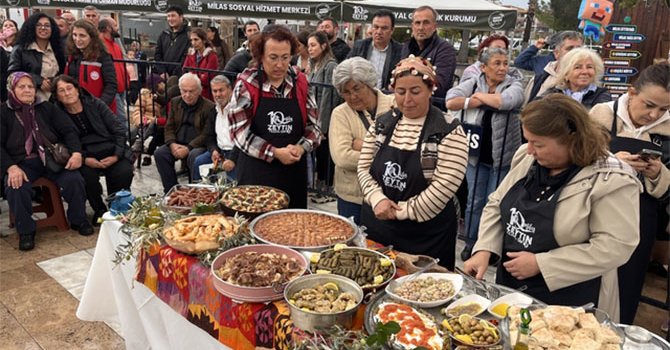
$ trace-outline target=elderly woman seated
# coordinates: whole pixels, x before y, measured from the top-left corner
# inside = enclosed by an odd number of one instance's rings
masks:
[[[333,73],[333,84],[345,101],[333,110],[330,123],[330,133],[328,138],[332,159],[335,164],[334,187],[337,198],[337,206],[339,214],[346,217],[354,217],[356,224],[360,222],[361,203],[363,202],[363,195],[357,177],[357,166],[364,137],[377,117],[393,109],[394,101],[394,96],[384,94],[375,87],[379,77],[375,67],[367,60],[360,57],[355,57],[346,60],[339,64]]]
[[[43,176],[55,182],[61,190],[61,194],[68,204],[67,216],[72,228],[78,230],[81,235],[91,235],[94,229],[86,219],[85,208],[84,181],[78,170],[82,163],[81,146],[75,125],[64,113],[50,103],[36,98],[36,85],[31,75],[24,72],[15,72],[8,77],[8,101],[2,105],[0,113],[0,160],[1,170],[6,182],[5,191],[10,210],[15,216],[16,228],[19,235],[19,250],[29,250],[34,249],[36,224],[32,216],[32,182]],[[53,164],[45,149],[48,143],[63,143],[72,154],[63,168],[58,166],[45,166]]]
[[[612,98],[608,90],[602,87],[598,86],[603,75],[604,69],[603,61],[597,53],[587,48],[578,48],[570,51],[565,56],[561,58],[561,64],[557,74],[557,84],[553,87],[547,90],[540,98],[552,93],[562,93],[570,97],[579,102],[588,109],[599,103],[610,102]]]
[[[101,197],[102,193],[102,187],[100,183],[100,174],[105,176],[108,195],[123,189],[130,189],[133,176],[133,167],[131,163],[131,152],[126,143],[126,134],[123,125],[104,102],[82,89],[74,78],[66,75],[60,75],[54,81],[54,94],[57,100],[57,106],[68,115],[77,128],[79,138],[81,142],[84,161],[80,171],[85,181],[87,198],[94,211],[92,222],[95,226],[98,219],[108,210]]]

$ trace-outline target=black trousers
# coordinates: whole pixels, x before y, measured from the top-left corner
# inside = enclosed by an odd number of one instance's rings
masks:
[[[173,186],[178,184],[177,175],[175,169],[175,164],[177,160],[172,154],[168,145],[163,145],[156,150],[154,154],[157,169],[161,179],[164,189],[164,193],[167,193]],[[186,159],[185,158],[188,170],[193,169],[193,165],[197,157],[206,151],[206,148],[202,147],[191,149]]]
[[[14,189],[9,186],[7,176],[4,178],[6,196],[10,210],[15,216],[15,220],[17,232],[21,235],[30,234],[36,230],[36,224],[32,217],[33,212],[32,207],[32,183],[41,177],[45,177],[50,180],[56,183],[60,190],[62,196],[68,204],[67,215],[70,224],[80,225],[87,221],[85,209],[85,189],[84,180],[80,172],[76,170],[64,170],[58,173],[52,173],[46,169],[39,158],[25,159],[17,165],[25,172],[29,180],[28,182],[24,182],[18,189]]]
[[[86,196],[90,205],[95,212],[105,212],[107,208],[102,198],[103,191],[100,181],[100,175],[104,174],[107,187],[107,193],[112,194],[123,189],[130,189],[133,177],[133,166],[128,158],[120,158],[116,163],[105,169],[96,169],[83,165],[80,170],[85,182]]]

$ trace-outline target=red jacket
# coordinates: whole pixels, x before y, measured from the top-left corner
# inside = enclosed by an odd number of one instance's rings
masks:
[[[193,48],[190,48],[183,64],[183,68],[191,67],[194,68],[199,68],[213,70],[218,70],[218,59],[215,51],[210,47],[206,47],[203,53],[203,56],[197,65],[196,52]],[[202,92],[202,96],[213,101],[211,90],[209,83],[209,81],[217,74],[199,71],[190,71],[197,75],[200,79],[203,91]],[[184,72],[188,71],[187,69],[183,69]]]
[[[101,34],[101,38],[102,38],[107,50],[114,60],[124,60],[123,52],[118,44],[112,39],[108,39]],[[125,64],[122,62],[115,62],[114,65],[116,74],[117,86],[117,93],[121,93],[125,91],[125,81],[124,77],[126,76],[125,68]]]
[[[82,89],[86,90],[94,96],[103,100],[110,108],[116,114],[116,102],[113,91],[116,90],[114,72],[111,68],[111,58],[105,51],[97,61],[84,61],[79,57],[75,58],[70,56],[63,73],[77,79]]]

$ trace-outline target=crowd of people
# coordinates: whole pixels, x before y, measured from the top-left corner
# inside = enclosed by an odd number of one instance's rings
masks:
[[[0,146],[4,191],[16,220],[21,250],[32,250],[35,240],[31,183],[43,176],[57,183],[68,206],[68,222],[84,236],[94,232],[85,214],[86,199],[94,211],[93,224],[106,211],[99,177],[104,174],[108,193],[131,187],[134,162],[147,137],[152,135],[152,153],[165,193],[178,183],[178,160],[192,183],[201,180],[200,166],[212,163],[240,185],[268,185],[287,192],[291,208],[306,208],[314,168],[318,185],[334,189],[339,213],[366,227],[370,238],[406,252],[434,256],[447,268],[454,269],[459,221],[463,222],[466,245],[461,254],[467,272],[481,279],[490,264],[498,264],[497,282],[526,292],[548,303],[579,305],[592,301],[622,323],[632,323],[655,240],[667,245],[670,136],[670,63],[647,66],[626,93],[615,100],[600,83],[605,66],[598,53],[584,47],[581,33],[566,30],[553,36],[549,55],[539,55],[549,40],[539,39],[510,64],[509,39],[494,33],[478,46],[476,62],[466,68],[455,86],[456,50],[437,34],[437,11],[425,5],[414,9],[410,40],[402,44],[394,40],[395,13],[382,9],[371,16],[370,37],[355,42],[351,48],[339,37],[338,23],[330,18],[321,19],[315,32],[293,33],[284,25],[249,22],[243,26],[247,39],[234,54],[214,27],[191,29],[177,5],[166,10],[168,28],[158,37],[152,73],[148,76],[143,64],[122,61],[147,58],[136,41],[127,49],[118,43],[118,23],[87,6],[84,19],[35,13],[20,28],[10,19],[2,24],[0,57],[10,69],[4,75]],[[69,157],[61,163],[52,155],[55,144],[63,145]],[[522,69],[535,74],[526,85]],[[126,104],[135,105],[126,117]]]

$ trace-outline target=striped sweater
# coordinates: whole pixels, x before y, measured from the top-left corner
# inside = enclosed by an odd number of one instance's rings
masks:
[[[421,222],[428,221],[440,213],[455,194],[464,178],[468,154],[468,149],[466,136],[461,126],[459,126],[444,137],[438,146],[437,162],[433,172],[423,172],[430,186],[417,195],[397,204],[403,209],[395,213],[398,220],[410,220]],[[386,198],[379,184],[370,176],[370,168],[379,146],[376,141],[375,126],[372,124],[365,138],[358,165],[358,175],[365,201],[373,208],[381,201]],[[420,140],[421,131],[426,118],[412,119],[402,117],[398,122],[392,134],[387,147],[393,147],[401,150],[412,151],[416,150]],[[449,122],[454,118],[448,115],[444,117]]]

